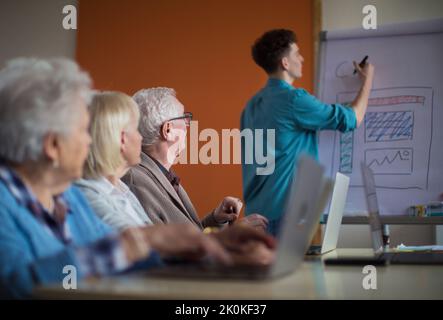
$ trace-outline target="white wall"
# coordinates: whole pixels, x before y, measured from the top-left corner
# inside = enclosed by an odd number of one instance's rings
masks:
[[[331,0],[322,0],[322,30],[332,30],[358,28],[362,28],[362,8],[368,4],[375,5],[377,12],[377,21],[378,25],[426,20],[443,17],[443,0]],[[391,226],[391,244],[396,245],[400,243],[421,245],[430,244],[435,242],[435,227],[431,226],[409,226]],[[339,242],[338,247],[367,247],[371,245],[370,240],[369,227],[361,225],[343,225],[340,232]],[[443,240],[443,228],[439,227],[437,238]]]
[[[362,8],[366,5],[370,4],[375,6],[377,10],[377,21],[379,25],[396,23],[417,21],[443,17],[443,0],[322,0],[322,24],[323,30],[331,30],[355,28],[360,28],[362,25]]]
[[[63,29],[62,24],[63,17],[62,9],[65,5],[70,4],[76,5],[78,0],[0,0],[0,68],[4,66],[5,61],[18,56],[28,56],[45,57],[62,56],[74,58],[75,54],[76,36],[75,30],[67,30]]]

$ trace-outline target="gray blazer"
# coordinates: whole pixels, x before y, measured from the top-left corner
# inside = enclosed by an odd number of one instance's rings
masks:
[[[130,169],[122,179],[128,186],[135,195],[154,224],[185,223],[192,223],[202,229],[208,226],[220,226],[213,218],[212,212],[205,217],[201,222],[189,197],[180,183],[178,194],[169,181],[154,161],[149,156],[142,152],[140,164]]]
[[[111,183],[106,181],[104,177],[99,179],[81,179],[76,181],[75,185],[80,188],[87,199],[93,210],[100,219],[115,229],[121,230],[132,227],[148,225],[152,225],[153,223],[144,210],[137,199],[127,187],[124,183],[120,182],[120,187],[124,191],[118,191]]]

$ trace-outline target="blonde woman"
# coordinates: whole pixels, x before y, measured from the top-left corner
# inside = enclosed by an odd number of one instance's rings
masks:
[[[120,179],[130,168],[140,162],[141,142],[141,136],[138,131],[139,113],[138,108],[132,98],[123,93],[117,92],[103,92],[95,95],[89,107],[91,118],[90,132],[92,140],[89,154],[85,165],[83,178],[75,183],[83,192],[97,215],[106,223],[116,229],[120,230],[134,226],[152,225],[152,222],[134,195]]]

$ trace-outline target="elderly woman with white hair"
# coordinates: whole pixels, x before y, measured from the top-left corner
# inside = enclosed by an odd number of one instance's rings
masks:
[[[142,150],[141,163],[130,170],[123,180],[135,194],[152,221],[156,224],[181,223],[191,223],[202,229],[209,227],[219,227],[229,222],[234,222],[238,217],[243,205],[240,199],[233,197],[225,197],[220,204],[200,221],[196,211],[188,195],[180,182],[179,178],[172,169],[173,164],[185,148],[187,127],[192,119],[192,114],[184,111],[184,107],[177,98],[174,89],[160,88],[143,89],[137,92],[133,97],[139,107],[141,118],[139,127],[142,138]],[[268,222],[266,218],[258,214],[253,214],[240,220],[259,229],[265,230]]]
[[[0,297],[29,297],[34,286],[55,282],[62,283],[66,266],[73,266],[79,279],[90,276],[114,274],[135,267],[159,266],[163,263],[158,254],[182,254],[199,252],[203,255],[207,254],[222,262],[230,263],[229,255],[215,240],[204,237],[194,228],[144,228],[128,228],[118,234],[96,217],[83,195],[77,188],[70,186],[73,180],[80,178],[91,140],[88,132],[89,117],[86,105],[89,101],[90,89],[90,77],[73,62],[65,59],[17,59],[9,63],[0,73]]]

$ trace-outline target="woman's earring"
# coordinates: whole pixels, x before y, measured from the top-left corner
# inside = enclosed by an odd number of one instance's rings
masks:
[[[52,165],[54,169],[58,169],[59,168],[59,164],[58,160],[54,160],[52,164]]]

